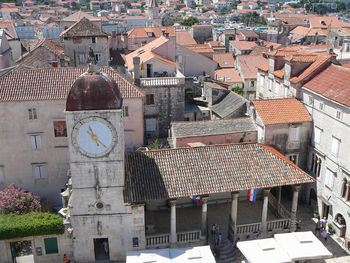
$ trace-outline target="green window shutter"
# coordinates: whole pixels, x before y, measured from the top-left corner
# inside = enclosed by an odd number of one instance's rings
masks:
[[[57,238],[55,237],[51,237],[53,238],[45,238],[44,240],[45,246],[45,250],[46,254],[53,254],[58,253],[58,247]]]

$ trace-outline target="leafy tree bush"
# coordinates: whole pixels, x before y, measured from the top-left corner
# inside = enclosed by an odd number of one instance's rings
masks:
[[[146,147],[150,150],[164,149],[168,148],[166,144],[164,144],[157,139],[155,140],[150,144]]]
[[[10,214],[6,214],[0,215],[0,240],[22,237],[42,235],[60,234],[64,234],[64,229],[63,220],[61,216],[54,214],[48,213],[34,212],[21,215]]]
[[[194,25],[195,24],[199,23],[199,21],[197,17],[192,17],[192,16],[186,19],[181,20],[180,23],[181,25],[190,26]]]
[[[243,95],[243,88],[238,86],[236,86],[232,88],[232,91],[240,95]]]
[[[41,206],[39,197],[32,195],[32,193],[26,192],[22,189],[16,187],[12,184],[0,192],[0,214],[23,214],[32,212],[36,212],[41,210]]]
[[[245,15],[241,18],[241,22],[242,22],[249,26],[256,25],[266,25],[267,23],[266,19],[262,16],[260,16],[257,12],[253,11],[255,12],[251,12]]]

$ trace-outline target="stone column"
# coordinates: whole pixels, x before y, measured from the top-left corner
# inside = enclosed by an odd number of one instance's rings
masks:
[[[169,201],[171,208],[170,226],[170,246],[174,246],[175,245],[177,241],[176,226],[176,199]]]
[[[280,204],[281,200],[281,194],[282,186],[279,186],[277,189],[277,196],[276,200],[277,198],[277,203]]]
[[[263,192],[264,199],[263,200],[262,218],[261,225],[262,236],[266,235],[267,231],[267,221],[268,203],[268,197],[270,189],[264,189]]]
[[[233,226],[234,234],[236,234],[237,224],[237,218],[238,202],[239,192],[232,192],[231,194],[232,198],[231,211],[231,218]]]
[[[345,196],[344,198],[348,201],[349,201],[349,195],[350,187],[350,183],[349,181],[346,185]]]
[[[201,237],[202,239],[206,239],[207,235],[207,209],[208,197],[206,196],[202,197],[201,196],[202,207],[201,224]]]
[[[293,197],[292,201],[291,216],[291,225],[290,229],[293,233],[296,229],[296,215],[297,211],[298,199],[299,192],[301,188],[301,186],[297,185],[299,186],[293,186]]]

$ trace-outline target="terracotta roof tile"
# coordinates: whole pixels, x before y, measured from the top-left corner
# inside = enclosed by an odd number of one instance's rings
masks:
[[[256,100],[252,100],[252,101],[258,113],[261,118],[264,125],[279,124],[286,123],[290,123],[307,122],[312,121],[312,119],[305,108],[301,102],[294,98],[284,98],[282,99],[274,99]]]
[[[259,69],[263,71],[267,72],[269,68],[269,63],[267,62],[257,67],[257,69]]]
[[[241,77],[239,75],[235,68],[222,68],[224,69],[219,69],[215,71],[215,78],[217,81],[221,81],[227,83],[241,83],[243,82]]]
[[[284,77],[285,68],[283,66],[283,68],[279,70],[274,70],[276,71],[272,72],[273,75],[281,79],[285,78]]]
[[[19,101],[42,100],[65,100],[72,85],[77,78],[86,71],[86,68],[70,68],[66,67],[64,68],[51,68],[28,70],[23,69],[13,70],[0,78],[0,102]],[[117,82],[123,98],[136,97],[141,97],[145,95],[141,90],[129,82],[118,73],[112,69],[107,67],[100,68],[100,71],[105,73],[112,77]]]
[[[60,34],[60,37],[86,37],[97,36],[108,37],[109,33],[105,31],[91,22],[91,21],[84,17],[79,20],[79,21],[75,23],[67,29]]]
[[[235,61],[234,57],[232,53],[214,53],[213,56],[213,61],[217,62],[221,68],[231,68],[235,67]]]
[[[258,45],[254,42],[250,41],[245,41],[231,40],[230,42],[236,47],[240,50],[251,50]]]
[[[267,62],[267,59],[260,55],[255,56],[251,55],[241,55],[237,57],[238,62],[240,65],[241,72],[244,78],[247,79],[256,79],[257,77],[258,67],[263,64]]]
[[[130,153],[126,153],[124,201],[129,203],[163,199],[167,199],[236,191],[243,191],[252,188],[260,189],[286,185],[292,185],[315,182],[313,178],[299,168],[276,150],[271,147],[256,143],[242,143],[238,144],[214,145],[198,147],[171,149]]]
[[[331,64],[325,69],[317,75],[304,85],[304,87],[317,93],[329,99],[350,107],[350,68],[348,68]]]
[[[185,31],[176,31],[176,43],[180,45],[185,46],[190,45],[197,44],[197,43],[194,39],[189,32],[184,30]]]

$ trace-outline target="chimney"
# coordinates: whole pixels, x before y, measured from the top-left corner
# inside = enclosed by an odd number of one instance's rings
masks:
[[[64,54],[60,54],[59,58],[60,64],[61,67],[65,67],[65,65]]]
[[[316,31],[315,36],[314,44],[317,45],[318,39],[318,31],[317,33]]]
[[[165,36],[165,29],[160,30],[162,31],[162,35]]]
[[[267,51],[272,52],[273,50],[273,45],[271,45],[270,47],[269,45],[269,50]]]
[[[169,38],[169,32],[165,32],[164,35],[166,38]]]
[[[136,56],[137,57],[133,57],[134,73],[134,83],[135,85],[139,85],[140,83],[140,57]]]

